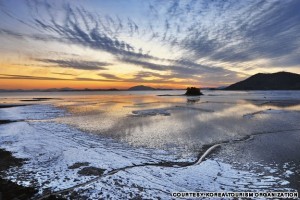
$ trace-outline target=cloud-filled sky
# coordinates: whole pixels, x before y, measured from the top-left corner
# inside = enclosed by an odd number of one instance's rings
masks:
[[[300,0],[164,0],[115,0],[111,1],[103,0],[0,0],[0,88],[5,89],[60,88],[64,87],[83,88],[126,88],[133,85],[142,84],[158,87],[173,88],[183,88],[187,86],[211,87],[228,85],[259,72],[268,73],[280,71],[300,72]]]

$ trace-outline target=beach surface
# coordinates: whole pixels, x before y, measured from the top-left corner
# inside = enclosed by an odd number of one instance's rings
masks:
[[[1,192],[3,197],[13,192],[19,199],[76,198],[99,199],[134,199],[172,199],[171,192],[271,192],[275,191],[286,192],[295,192],[300,190],[300,154],[298,150],[300,142],[300,91],[260,91],[254,92],[204,91],[202,97],[192,97],[178,96],[184,91],[157,91],[155,92],[109,92],[65,93],[5,94],[0,97],[0,148]]]

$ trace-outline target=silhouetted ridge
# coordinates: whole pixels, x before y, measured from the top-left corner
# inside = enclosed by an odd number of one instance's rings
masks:
[[[238,82],[227,87],[225,90],[300,90],[300,75],[298,74],[286,72],[276,72],[278,73],[273,73],[269,74],[259,73],[254,75],[243,81]]]
[[[151,87],[142,85],[138,85],[138,86],[131,87],[127,90],[133,90],[131,91],[136,90],[134,91],[139,90],[156,90],[156,89]]]

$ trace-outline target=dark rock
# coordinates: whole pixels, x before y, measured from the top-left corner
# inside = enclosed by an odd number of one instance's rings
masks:
[[[3,171],[9,169],[10,167],[21,166],[22,166],[24,161],[26,161],[26,159],[17,158],[13,156],[11,152],[1,149],[0,150],[0,158],[1,156],[0,163],[0,171]]]
[[[2,124],[6,124],[15,122],[19,122],[15,120],[0,120],[0,126]]]
[[[37,190],[33,187],[27,187],[21,186],[9,180],[6,180],[0,177],[0,199],[17,199],[21,200],[30,199],[37,193]],[[22,165],[26,159],[22,159],[14,157],[11,152],[6,151],[2,149],[0,149],[0,174],[2,177],[2,173],[12,167],[17,167]]]
[[[67,168],[70,169],[75,169],[79,168],[83,166],[87,166],[91,163],[87,162],[77,162],[72,165]]]
[[[78,174],[86,176],[101,176],[104,172],[105,170],[100,168],[94,167],[86,167],[82,168],[82,169],[78,171]]]
[[[26,106],[29,104],[0,104],[0,108],[6,108],[17,107],[22,106]]]
[[[203,95],[200,90],[200,88],[192,87],[188,87],[186,91],[185,95],[190,96],[194,96]]]
[[[66,200],[66,199],[55,195],[51,195],[48,197],[43,199],[48,200]]]
[[[37,190],[32,187],[24,187],[17,184],[11,181],[0,178],[0,199],[12,199],[25,200],[29,199],[34,196],[37,192]]]

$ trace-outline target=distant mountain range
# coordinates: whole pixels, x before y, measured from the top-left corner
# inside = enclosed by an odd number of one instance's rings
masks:
[[[83,89],[63,88],[59,88],[41,89],[23,90],[22,89],[10,90],[0,89],[0,92],[74,92],[79,91],[77,92],[84,91],[128,91],[143,91],[160,90],[172,90],[172,89],[154,88],[147,86],[141,85],[137,85],[124,90],[116,89],[117,88],[105,89],[87,89],[89,88]]]
[[[159,90],[172,90],[174,89],[160,88],[155,88],[147,86],[141,85],[136,85],[138,86],[134,86],[127,89],[129,91],[144,91]]]
[[[263,73],[259,73],[254,75],[250,77],[245,80],[241,81],[224,88],[224,90],[300,90],[300,75],[298,74],[287,72],[279,72],[277,73],[268,73],[270,74]]]
[[[129,88],[128,90],[131,91],[141,91],[144,90],[142,91],[149,90],[156,90],[156,89],[151,87],[142,85],[137,85],[139,86],[134,86]]]
[[[201,88],[206,89],[212,90],[216,89],[227,90],[300,90],[300,75],[295,73],[285,72],[280,72],[276,73],[259,73],[252,76],[242,81],[236,83],[224,88],[223,86],[218,88]],[[87,89],[89,88],[84,89],[62,88],[52,88],[48,89],[43,89],[21,90],[23,89],[10,90],[0,89],[0,92],[64,92],[69,91],[67,92],[78,91],[126,91],[126,90],[120,90],[115,88],[107,89]],[[173,90],[171,89],[155,88],[147,86],[142,85],[139,85],[128,88],[127,91],[145,91],[164,90]]]
[[[89,88],[84,89],[80,89],[66,88],[52,88],[48,89],[38,89],[24,90],[20,89],[12,90],[0,89],[0,92],[68,92],[85,91],[119,91],[119,90],[114,88],[108,89],[87,89]]]

